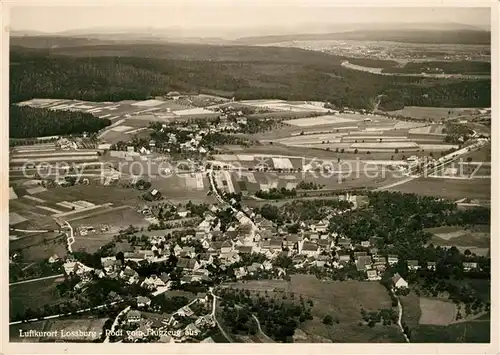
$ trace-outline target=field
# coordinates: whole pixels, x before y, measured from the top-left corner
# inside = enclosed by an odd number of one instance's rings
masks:
[[[94,225],[92,226],[103,225],[109,225],[111,224],[117,228],[132,225],[140,227],[149,225],[149,223],[143,219],[143,215],[133,209],[129,206],[122,206],[105,210],[95,214],[90,212],[89,210],[88,217],[81,216],[77,219],[73,218],[68,219],[73,227]]]
[[[455,200],[467,197],[472,199],[491,200],[491,179],[485,179],[464,180],[452,179],[438,179],[429,177],[416,179],[404,184],[398,185],[388,190],[393,191],[398,191],[404,193],[414,193],[423,195],[434,196]]]
[[[451,324],[454,320],[457,312],[457,308],[455,304],[451,302],[441,300],[421,297],[420,299],[421,317],[419,323],[423,325],[447,325]]]
[[[477,109],[471,108],[457,108],[435,107],[427,107],[405,106],[405,108],[400,110],[387,112],[391,115],[400,115],[402,116],[423,119],[441,120],[443,119],[456,117],[464,115],[470,114],[477,111]]]
[[[409,326],[411,330],[418,325],[422,315],[420,304],[420,298],[412,290],[408,295],[399,297],[401,304],[403,308],[402,322]]]
[[[491,243],[490,236],[490,226],[478,226],[471,230],[466,230],[461,227],[447,226],[446,227],[442,227],[427,229],[427,231],[434,234],[431,241],[434,245],[446,246],[447,245],[452,245],[464,247],[489,248]]]
[[[59,282],[58,279],[47,279],[49,280],[44,280],[10,286],[9,287],[9,301],[10,319],[14,318],[17,312],[23,312],[30,307],[33,311],[34,310],[46,304],[51,304],[51,305],[60,303],[64,301],[58,294],[56,287]]]
[[[16,228],[25,229],[56,229],[57,227],[52,217],[56,210],[65,213],[73,211],[70,207],[65,207],[65,202],[86,201],[98,205],[105,203],[112,203],[117,206],[121,206],[129,204],[133,206],[137,205],[140,192],[130,188],[122,188],[115,186],[110,186],[92,185],[88,186],[82,185],[77,185],[69,187],[58,187],[45,191],[36,194],[36,199],[27,198],[25,189],[19,188],[15,188],[19,198],[14,200],[9,200],[9,205],[10,213],[14,213],[28,220],[15,225]],[[10,223],[20,221],[12,219]],[[66,217],[70,219],[71,214]],[[72,215],[71,219],[77,216]]]
[[[446,326],[430,325],[420,325],[412,331],[411,341],[414,343],[490,343],[490,319],[478,319]]]
[[[386,326],[377,325],[373,328],[357,324],[362,320],[361,313],[362,308],[368,311],[373,311],[391,307],[391,301],[387,292],[383,286],[378,283],[349,281],[345,282],[323,282],[310,275],[292,275],[292,281],[270,280],[250,281],[232,284],[232,287],[247,289],[271,293],[276,291],[279,296],[283,291],[303,296],[305,300],[309,299],[313,301],[312,315],[315,318],[300,325],[300,331],[296,331],[297,336],[306,337],[308,342],[394,342],[400,342],[405,341],[396,325]],[[334,318],[334,324],[329,326],[323,324],[321,320],[328,314]]]
[[[23,256],[23,260],[27,262],[33,261],[46,260],[55,254],[62,258],[66,257],[67,253],[65,236],[58,233],[44,233],[33,235],[32,233],[21,239],[8,242],[10,251],[14,251],[21,252]]]
[[[157,189],[169,202],[177,204],[178,203],[186,203],[190,200],[194,203],[216,203],[215,197],[207,194],[209,190],[209,182],[207,177],[203,175],[190,176],[190,174],[180,174],[167,177],[156,177],[151,180],[152,187]]]

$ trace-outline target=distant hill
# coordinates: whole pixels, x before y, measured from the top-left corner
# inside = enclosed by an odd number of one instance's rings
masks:
[[[491,34],[489,31],[475,30],[422,30],[402,29],[398,30],[393,29],[391,30],[360,30],[321,34],[308,34],[288,35],[249,37],[244,37],[235,41],[235,43],[245,45],[259,45],[293,41],[335,40],[358,40],[381,41],[388,41],[412,43],[445,44],[479,44],[486,45],[491,44]]]

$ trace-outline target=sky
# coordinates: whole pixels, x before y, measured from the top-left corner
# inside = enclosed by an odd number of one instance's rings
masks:
[[[348,8],[329,5],[324,2],[316,2],[312,0],[306,3],[302,0],[275,0],[270,2],[241,0],[237,2],[222,0],[185,0],[180,2],[138,4],[122,2],[118,4],[95,5],[49,6],[18,6],[11,8],[10,19],[10,27],[14,30],[47,32],[51,33],[77,29],[100,28],[114,29],[151,27],[158,28],[175,28],[191,35],[221,35],[238,32],[250,35],[252,31],[260,35],[264,32],[279,28],[281,32],[321,32],[321,25],[340,25],[348,23],[457,23],[489,29],[490,19],[490,9],[485,7],[462,8],[456,7],[405,7],[352,7]]]

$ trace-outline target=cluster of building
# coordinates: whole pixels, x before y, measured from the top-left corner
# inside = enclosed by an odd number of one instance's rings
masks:
[[[119,324],[115,333],[121,334],[123,340],[129,342],[139,342],[147,338],[154,337],[158,343],[180,343],[194,340],[195,339],[203,343],[215,341],[208,334],[212,328],[217,326],[213,315],[210,311],[210,297],[205,293],[196,295],[194,300],[180,308],[171,314],[164,314],[153,317],[145,310],[156,307],[149,297],[142,296],[138,296],[136,307],[127,311]],[[128,329],[133,328],[134,330],[120,333],[119,329]]]

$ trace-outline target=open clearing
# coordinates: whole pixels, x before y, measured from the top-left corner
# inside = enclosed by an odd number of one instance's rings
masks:
[[[47,304],[56,304],[66,301],[60,297],[56,288],[59,279],[48,279],[34,282],[9,286],[9,308],[10,312],[9,315],[10,319],[15,318],[16,314],[23,313],[26,309],[30,308],[34,310]]]
[[[324,125],[332,123],[341,123],[354,122],[358,121],[352,118],[344,117],[340,115],[326,115],[324,116],[315,117],[309,118],[304,118],[285,121],[283,122],[290,125],[302,127],[307,127],[320,125]]]
[[[413,193],[430,196],[437,196],[455,200],[466,197],[471,199],[490,200],[491,198],[491,179],[485,179],[464,180],[452,179],[419,178],[406,183],[399,185],[388,190],[393,191],[398,191],[404,193]]]
[[[421,119],[443,119],[460,116],[465,114],[469,114],[474,112],[478,110],[473,108],[453,108],[431,107],[405,106],[403,109],[395,111],[388,112],[388,114],[393,115],[401,115],[407,117],[411,117]]]
[[[446,326],[430,325],[420,325],[412,331],[411,341],[414,343],[490,343],[490,319],[479,319]]]
[[[243,283],[232,283],[231,287],[271,293],[275,292],[278,298],[284,292],[293,292],[295,297],[302,296],[305,300],[310,299],[314,302],[312,312],[313,320],[307,321],[300,326],[302,332],[296,331],[297,335],[307,336],[307,342],[317,342],[319,338],[335,342],[405,342],[396,325],[386,326],[377,325],[373,328],[357,324],[362,320],[361,309],[376,311],[385,308],[391,308],[391,301],[385,288],[378,283],[350,281],[342,282],[318,280],[314,275],[292,275],[292,281],[272,280],[247,281]],[[334,320],[334,324],[329,326],[322,324],[324,316],[330,314]]]
[[[420,306],[422,314],[419,323],[426,325],[448,325],[452,323],[455,319],[457,308],[455,304],[451,302],[436,299],[421,297],[420,300]]]

